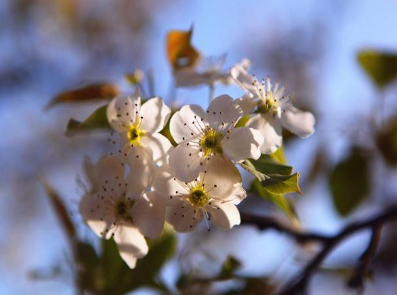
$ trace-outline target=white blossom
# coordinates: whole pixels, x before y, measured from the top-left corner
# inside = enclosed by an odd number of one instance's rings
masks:
[[[260,147],[263,142],[263,138],[259,131],[248,127],[235,128],[235,125],[241,117],[243,113],[242,109],[236,104],[230,96],[226,95],[222,95],[214,99],[209,106],[206,112],[198,105],[187,105],[181,108],[181,110],[175,113],[170,122],[170,131],[175,141],[179,144],[176,148],[171,150],[170,155],[169,163],[177,178],[184,181],[190,181],[197,177],[200,171],[204,171],[207,162],[215,155],[220,155],[235,162],[239,162],[248,158],[252,158],[256,159],[260,157]]]
[[[175,78],[176,86],[179,87],[187,87],[200,85],[202,84],[213,85],[218,82],[226,85],[233,83],[233,79],[231,75],[231,68],[224,70],[222,70],[226,55],[223,55],[219,57],[208,57],[204,59],[195,67],[189,67],[185,68],[175,69],[173,73]],[[238,65],[248,69],[250,62],[248,59],[243,59]]]
[[[165,126],[170,116],[171,112],[170,108],[166,106],[161,98],[157,97],[150,99],[141,106],[141,98],[137,90],[131,97],[121,96],[117,97],[110,102],[107,109],[107,119],[114,130],[121,134],[122,142],[122,146],[121,151],[123,155],[128,155],[133,157],[135,153],[134,150],[135,147],[143,147],[148,148],[152,151],[155,162],[160,165],[167,161],[168,153],[172,146],[168,139],[159,133]]]
[[[148,246],[144,236],[155,238],[160,235],[165,221],[165,207],[155,192],[145,192],[150,185],[155,166],[150,152],[143,148],[138,148],[134,158],[129,158],[130,172],[125,178],[125,166],[120,157],[112,156],[102,156],[95,166],[87,159],[84,164],[87,177],[90,183],[90,188],[80,202],[79,209],[83,218],[98,237],[109,239],[113,237],[118,247],[120,255],[130,268],[134,268],[137,260],[147,254]]]
[[[192,231],[204,217],[207,223],[210,219],[214,225],[221,229],[229,229],[236,225],[240,224],[240,215],[236,205],[240,203],[246,196],[246,192],[242,187],[240,173],[231,161],[225,159],[219,156],[215,156],[209,163],[206,170],[200,173],[197,178],[190,182],[185,182],[180,180],[173,175],[172,171],[168,165],[164,165],[158,169],[153,184],[153,191],[158,193],[162,197],[167,205],[167,210],[166,219],[174,228],[177,232],[185,232]]]
[[[270,79],[263,79],[260,84],[254,76],[250,76],[242,66],[237,66],[232,69],[232,75],[238,85],[248,93],[238,100],[239,105],[241,106],[245,113],[250,113],[255,110],[255,112],[245,125],[258,130],[263,134],[265,141],[261,148],[262,153],[274,153],[282,144],[282,127],[283,127],[303,138],[309,136],[314,132],[315,118],[311,112],[304,112],[297,109],[292,105],[293,99],[291,96],[285,96],[285,87],[280,87],[279,82],[272,86]]]

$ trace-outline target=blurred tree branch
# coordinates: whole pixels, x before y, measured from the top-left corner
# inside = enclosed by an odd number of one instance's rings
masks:
[[[372,236],[366,249],[360,258],[360,262],[356,268],[353,275],[348,282],[349,287],[363,289],[364,282],[369,270],[370,264],[374,257],[379,243],[383,224],[397,219],[397,204],[393,204],[380,213],[373,217],[360,221],[353,222],[347,225],[338,233],[334,235],[324,235],[320,233],[310,232],[304,232],[281,223],[273,218],[256,216],[244,213],[241,214],[241,220],[243,225],[254,225],[262,230],[272,229],[288,235],[294,239],[299,243],[312,242],[322,243],[322,248],[309,262],[279,293],[280,295],[303,294],[311,277],[324,260],[334,249],[341,242],[348,238],[359,231],[369,229],[372,231]]]

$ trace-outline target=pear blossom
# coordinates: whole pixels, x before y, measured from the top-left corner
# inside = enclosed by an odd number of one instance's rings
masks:
[[[171,109],[165,105],[162,99],[158,97],[150,99],[141,106],[141,98],[137,89],[131,97],[119,96],[112,100],[108,106],[107,111],[107,119],[113,129],[121,135],[122,143],[121,151],[123,155],[127,155],[131,153],[133,158],[135,147],[143,147],[148,148],[152,151],[155,162],[160,165],[167,161],[168,153],[172,146],[168,139],[159,133],[165,126],[171,114]]]
[[[196,86],[202,84],[213,85],[218,82],[226,85],[233,83],[233,79],[231,75],[231,69],[222,70],[223,65],[225,61],[226,55],[223,55],[219,57],[208,57],[200,61],[196,67],[187,67],[175,69],[173,73],[175,78],[176,86],[179,87],[185,87]],[[248,69],[250,62],[248,59],[243,59],[240,63],[236,64],[244,68]]]
[[[182,107],[181,110],[175,113],[170,122],[170,132],[174,139],[179,145],[175,148],[171,150],[169,162],[171,168],[178,179],[189,182],[196,178],[198,174],[206,169],[206,165],[214,155],[220,155],[227,159],[231,160],[238,163],[248,158],[258,159],[261,155],[260,148],[264,140],[259,131],[248,127],[235,128],[235,125],[241,117],[243,113],[242,109],[236,104],[230,96],[226,95],[222,95],[214,99],[209,106],[206,112],[198,105],[187,105]]]
[[[231,161],[225,159],[219,156],[215,156],[209,163],[206,170],[200,173],[197,178],[190,182],[185,182],[175,177],[169,165],[164,165],[158,169],[153,182],[153,191],[158,193],[164,200],[167,207],[166,219],[174,228],[177,232],[185,232],[192,231],[204,217],[208,226],[209,219],[217,227],[225,230],[230,229],[234,226],[240,224],[240,215],[236,206],[246,197],[246,193],[242,186],[240,173]]]
[[[139,147],[134,158],[128,158],[131,169],[127,177],[125,177],[125,166],[120,157],[112,156],[102,156],[95,166],[87,159],[84,164],[90,187],[79,204],[79,211],[85,221],[98,237],[109,239],[113,237],[118,247],[120,255],[130,268],[134,268],[138,258],[144,257],[148,252],[148,246],[144,237],[156,238],[160,235],[165,221],[165,206],[154,191],[145,192],[151,182],[155,167],[150,151]]]
[[[285,96],[285,87],[280,87],[280,83],[276,83],[273,88],[270,78],[264,79],[260,84],[254,76],[250,76],[244,68],[240,66],[235,66],[231,72],[233,77],[239,86],[248,93],[237,101],[246,114],[256,110],[247,123],[246,126],[259,130],[263,134],[265,141],[261,148],[262,153],[270,154],[276,151],[282,144],[282,136],[281,132],[283,127],[303,138],[310,136],[314,132],[315,118],[312,113],[300,111],[292,105],[293,99],[291,96]]]

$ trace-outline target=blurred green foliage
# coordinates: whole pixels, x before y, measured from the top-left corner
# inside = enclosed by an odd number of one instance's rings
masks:
[[[371,190],[370,183],[370,169],[369,158],[366,152],[360,148],[356,147],[353,147],[348,157],[344,159],[334,167],[329,176],[329,185],[333,199],[333,203],[338,213],[343,216],[347,216],[363,202],[369,195]]]
[[[397,78],[397,54],[386,52],[367,50],[363,50],[358,53],[358,60],[360,64],[365,71],[376,85],[381,88],[387,85],[393,81]]]

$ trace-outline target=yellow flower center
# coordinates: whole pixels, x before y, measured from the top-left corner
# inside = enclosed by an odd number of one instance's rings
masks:
[[[188,199],[190,203],[193,207],[201,207],[206,205],[210,199],[203,186],[202,185],[198,185],[190,189],[190,193],[188,197]]]
[[[207,127],[206,128],[203,135],[200,139],[199,143],[203,151],[205,157],[207,157],[216,153],[221,154],[223,153],[222,149],[221,142],[223,135],[211,128]]]
[[[273,96],[271,92],[266,95],[266,99],[259,100],[257,112],[260,113],[266,113],[268,112],[277,113],[278,109],[278,105],[277,100],[273,99]]]
[[[139,126],[139,121],[137,124],[133,124],[133,123],[130,124],[130,128],[127,134],[127,136],[129,140],[131,145],[140,145],[140,141],[141,137],[145,136],[145,132],[140,129]]]

